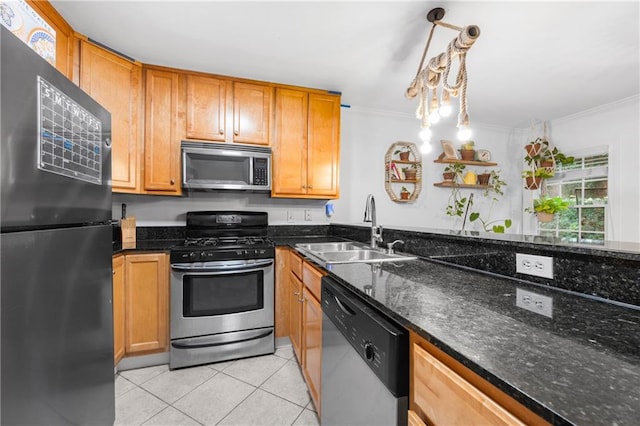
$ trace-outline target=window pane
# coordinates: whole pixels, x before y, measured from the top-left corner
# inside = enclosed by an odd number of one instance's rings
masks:
[[[583,204],[607,204],[607,187],[608,183],[607,179],[600,179],[598,180],[585,181],[584,200]]]
[[[571,205],[576,205],[576,190],[578,190],[578,198],[582,198],[581,189],[582,191],[582,185],[581,181],[573,181],[569,182],[563,182],[561,187],[563,198],[569,199]]]
[[[597,231],[604,232],[604,207],[597,207],[589,208],[586,207],[582,208],[581,221],[581,226],[583,231]]]
[[[567,242],[577,242],[578,240],[578,233],[576,232],[561,232],[557,235],[561,238],[562,241]]]
[[[567,211],[560,212],[555,215],[558,217],[558,228],[564,230],[578,230],[578,209],[573,208],[569,208]]]
[[[600,233],[582,233],[581,243],[582,242],[597,242],[604,241],[604,234]]]

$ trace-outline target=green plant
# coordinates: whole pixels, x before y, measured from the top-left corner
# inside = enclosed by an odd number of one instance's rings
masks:
[[[566,156],[563,152],[559,151],[557,147],[553,147],[553,149],[546,148],[540,155],[540,161],[551,160],[555,162],[564,165],[574,164],[575,158],[572,156]]]
[[[465,169],[467,165],[460,163],[450,163],[444,168],[443,172],[452,172],[456,174],[456,175],[460,175]]]
[[[504,195],[502,187],[508,185],[500,178],[500,170],[491,170],[490,175],[489,186],[485,189],[484,194],[485,197],[492,196],[491,205],[485,219],[480,212],[474,212],[470,213],[469,218],[470,222],[475,222],[476,220],[480,222],[485,232],[504,233],[506,229],[510,228],[512,224],[512,220],[508,218],[504,219],[490,220],[493,207],[495,203],[499,201],[500,196]],[[473,200],[470,200],[470,209],[473,204]]]
[[[404,186],[402,186],[401,189],[401,193],[409,193],[410,191]]]
[[[524,210],[531,213],[543,212],[542,213],[556,214],[554,213],[558,212],[565,211],[569,208],[569,202],[560,197],[554,197],[542,196],[538,199],[533,199],[533,208],[528,208]]]
[[[555,175],[551,172],[550,172],[544,168],[535,168],[537,169],[526,170],[522,171],[522,177],[525,178],[530,177],[534,177],[549,178],[554,176]]]

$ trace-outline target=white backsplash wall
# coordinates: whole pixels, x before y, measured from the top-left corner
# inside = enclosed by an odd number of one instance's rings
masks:
[[[419,121],[411,115],[353,107],[349,110],[342,110],[341,167],[340,171],[341,199],[334,202],[336,213],[331,221],[338,223],[362,223],[366,198],[369,193],[375,196],[378,223],[390,226],[395,225],[450,229],[461,229],[462,220],[445,215],[451,189],[434,187],[432,183],[442,181],[442,171],[445,165],[433,163],[442,151],[440,139],[452,140],[457,148],[461,145],[455,138],[455,117],[450,117],[433,126],[432,152],[423,156],[423,176],[422,191],[418,199],[411,203],[398,203],[391,201],[384,188],[384,161],[386,152],[390,145],[398,141],[415,142],[419,147],[421,143],[418,137]],[[490,168],[468,166],[466,170],[472,170],[478,173],[484,170],[499,169],[503,180],[509,184],[504,190],[505,195],[491,210],[491,219],[510,218],[515,222],[509,232],[520,232],[522,186],[520,177],[521,167],[519,162],[520,152],[509,147],[520,145],[521,134],[504,128],[484,126],[472,122],[475,133],[473,137],[477,149],[487,149],[492,152],[492,161],[499,163],[498,167]],[[490,208],[488,201],[483,199],[481,190],[461,190],[465,196],[474,192],[475,209],[487,215]],[[464,229],[478,231],[478,223],[468,223]]]
[[[223,191],[215,192],[189,192],[186,196],[178,197],[146,195],[118,194],[113,194],[112,205],[113,218],[118,220],[121,216],[121,203],[127,203],[127,216],[135,216],[137,226],[184,226],[187,211],[208,210],[233,210],[266,211],[269,216],[269,225],[280,225],[285,224],[306,225],[329,224],[328,219],[325,215],[325,200],[306,200],[271,198],[268,194],[243,192]],[[304,220],[308,210],[311,220]],[[292,216],[292,221],[288,220],[288,216]]]

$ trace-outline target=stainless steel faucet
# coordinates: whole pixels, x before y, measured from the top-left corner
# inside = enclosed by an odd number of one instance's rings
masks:
[[[396,244],[402,244],[406,243],[402,240],[396,240],[392,242],[387,244],[387,253],[389,254],[393,254],[394,252],[393,246]]]
[[[382,235],[383,229],[382,225],[377,226],[376,217],[375,200],[372,194],[369,194],[367,197],[364,215],[364,222],[372,222],[371,231],[371,237],[370,248],[377,248],[377,243],[383,241]]]

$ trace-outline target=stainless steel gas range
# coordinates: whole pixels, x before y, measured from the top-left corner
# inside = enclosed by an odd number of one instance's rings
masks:
[[[171,325],[170,369],[270,353],[274,353],[274,245],[267,237],[268,216],[262,212],[215,211],[187,212],[186,227],[186,239],[184,244],[171,250]]]

